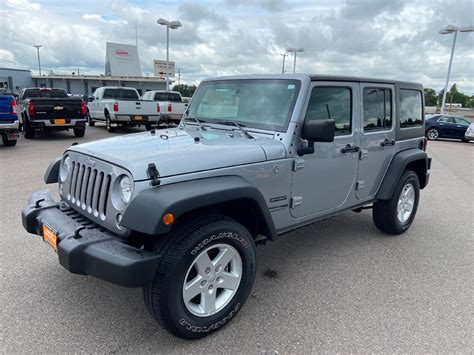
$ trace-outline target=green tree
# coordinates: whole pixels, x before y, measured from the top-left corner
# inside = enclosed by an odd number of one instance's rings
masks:
[[[173,87],[173,91],[177,91],[180,92],[181,95],[185,97],[192,97],[196,89],[196,86],[194,85],[181,84],[177,85],[174,85]]]
[[[436,90],[430,88],[426,88],[424,89],[425,99],[425,105],[428,106],[436,106],[437,102]]]

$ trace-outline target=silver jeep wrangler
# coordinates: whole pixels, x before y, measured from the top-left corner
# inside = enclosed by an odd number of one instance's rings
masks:
[[[59,183],[60,202],[54,202],[47,189],[35,192],[22,212],[23,224],[27,232],[39,235],[57,251],[60,264],[73,273],[91,275],[125,287],[142,287],[147,308],[163,327],[178,337],[190,339],[203,337],[228,323],[244,304],[252,288],[256,270],[255,244],[277,240],[279,235],[347,210],[372,209],[374,223],[383,233],[395,235],[405,232],[414,221],[421,190],[428,184],[431,159],[425,154],[423,87],[418,84],[390,80],[312,75],[251,75],[210,79],[201,82],[178,128],[128,135],[72,146],[59,158],[51,163],[45,175],[45,183]]]

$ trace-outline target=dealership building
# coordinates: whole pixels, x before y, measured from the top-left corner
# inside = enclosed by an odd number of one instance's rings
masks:
[[[28,87],[39,87],[60,88],[66,90],[68,94],[92,95],[96,88],[104,86],[123,86],[136,88],[141,95],[147,91],[154,90],[166,90],[166,80],[161,76],[142,77],[140,62],[136,46],[109,42],[106,47],[105,69],[104,74],[98,75],[77,75],[77,73],[65,74],[56,74],[52,71],[45,75],[32,75],[30,70],[6,68],[0,68],[0,90],[17,93],[22,89]]]

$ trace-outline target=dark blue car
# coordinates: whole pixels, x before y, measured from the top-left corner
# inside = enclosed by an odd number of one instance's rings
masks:
[[[427,119],[426,118],[425,132],[425,136],[430,140],[436,140],[439,138],[447,138],[460,139],[465,141],[465,133],[470,123],[470,122],[465,119],[464,118],[450,115],[434,115]]]

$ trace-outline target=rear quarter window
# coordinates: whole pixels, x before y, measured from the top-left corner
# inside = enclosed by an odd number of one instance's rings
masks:
[[[423,104],[421,91],[416,90],[404,89],[400,89],[399,96],[400,128],[409,128],[423,125],[423,111],[422,104]]]

